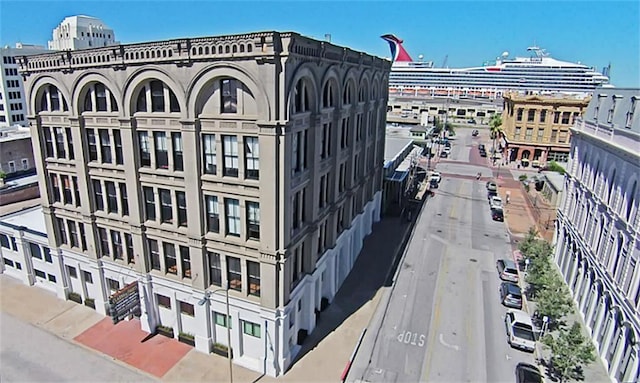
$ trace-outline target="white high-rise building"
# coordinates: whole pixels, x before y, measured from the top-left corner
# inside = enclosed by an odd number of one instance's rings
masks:
[[[555,260],[571,291],[580,313],[596,347],[598,355],[606,367],[612,382],[640,382],[640,376],[640,128],[640,89],[600,88],[595,91],[582,119],[578,119],[571,131],[571,150],[563,200],[558,213]]]
[[[83,15],[66,17],[53,31],[53,40],[48,42],[49,49],[54,50],[73,50],[102,47],[119,44],[115,39],[114,31],[104,24],[100,19]]]
[[[0,48],[2,59],[0,62],[0,127],[4,127],[16,125],[27,126],[28,122],[26,118],[27,112],[25,94],[22,79],[18,72],[17,56],[31,55],[48,52],[46,48],[41,46],[16,43],[15,48],[7,46]]]

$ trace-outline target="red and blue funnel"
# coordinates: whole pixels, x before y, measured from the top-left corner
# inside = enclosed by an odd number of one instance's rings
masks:
[[[392,34],[386,34],[381,36],[381,38],[388,42],[390,46],[391,54],[393,62],[411,62],[413,61],[402,45],[403,41],[394,35]]]

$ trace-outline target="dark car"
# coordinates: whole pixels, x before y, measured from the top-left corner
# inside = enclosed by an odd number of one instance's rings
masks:
[[[448,157],[448,153],[445,151],[441,151],[440,153],[440,157],[442,158],[446,158]]]
[[[520,287],[516,284],[511,282],[503,282],[500,287],[500,296],[501,302],[504,306],[518,309],[522,309],[522,295]]]
[[[433,178],[429,181],[430,187],[430,188],[435,189],[437,189],[439,185],[439,183],[437,179],[433,179]]]
[[[534,365],[526,363],[519,363],[516,367],[515,371],[516,379],[516,383],[542,383],[543,379],[538,368]]]
[[[485,151],[485,145],[483,144],[479,144],[478,149],[481,151]]]
[[[487,155],[486,151],[480,151],[480,156],[483,157],[487,157]]]
[[[504,214],[502,209],[493,208],[492,210],[491,208],[491,216],[494,221],[499,221],[503,222],[504,220]]]
[[[479,131],[476,129],[475,128],[472,132],[472,137],[475,137],[479,135]]]
[[[487,196],[488,200],[491,200],[491,198],[498,195],[497,192],[497,190],[488,190],[488,194]]]

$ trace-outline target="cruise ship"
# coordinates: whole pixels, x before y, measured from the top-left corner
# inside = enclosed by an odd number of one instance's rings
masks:
[[[452,68],[435,68],[433,62],[414,61],[403,47],[402,40],[391,34],[381,36],[390,46],[393,63],[389,81],[389,97],[458,97],[495,99],[508,91],[520,91],[544,94],[549,93],[560,93],[581,94],[592,93],[597,86],[609,86],[608,67],[601,73],[586,65],[557,60],[549,56],[542,48],[535,46],[527,48],[532,53],[530,57],[509,58],[509,53],[505,52],[493,62],[477,67],[452,69]]]

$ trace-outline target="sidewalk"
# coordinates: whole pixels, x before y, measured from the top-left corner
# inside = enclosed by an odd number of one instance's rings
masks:
[[[159,335],[142,340],[137,320],[112,325],[111,320],[82,305],[58,299],[55,294],[34,286],[27,286],[6,275],[0,275],[0,309],[21,320],[32,324],[69,341],[95,351],[116,362],[168,382],[225,382],[229,380],[227,359],[216,355],[206,355],[191,349],[184,349],[185,345]],[[372,234],[366,237],[361,253],[331,305],[322,313],[315,329],[308,337],[290,370],[282,377],[274,379],[235,365],[233,369],[235,382],[338,382],[363,329],[367,327],[379,301],[398,248],[411,224],[397,217],[388,217],[374,225]],[[148,346],[152,346],[170,355],[157,366],[150,362],[147,354],[151,352]]]

